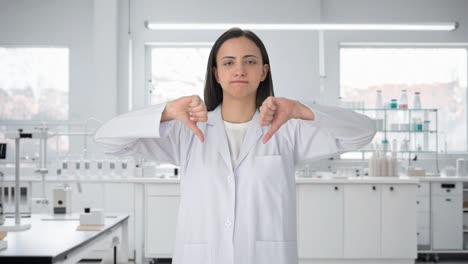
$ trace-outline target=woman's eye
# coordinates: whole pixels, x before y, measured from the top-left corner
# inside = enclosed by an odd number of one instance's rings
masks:
[[[225,66],[229,66],[233,64],[231,61],[227,61],[222,64]]]
[[[256,61],[252,60],[248,60],[247,62],[246,60],[246,64],[256,64]]]

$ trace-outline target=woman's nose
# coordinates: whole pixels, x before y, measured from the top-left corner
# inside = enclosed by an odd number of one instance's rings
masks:
[[[245,76],[245,69],[243,64],[241,63],[240,63],[236,66],[235,71],[235,75],[238,76]]]

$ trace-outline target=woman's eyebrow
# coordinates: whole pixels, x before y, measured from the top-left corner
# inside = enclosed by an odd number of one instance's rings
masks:
[[[222,59],[234,59],[237,57],[233,56],[226,56],[222,57]],[[253,55],[247,55],[243,56],[243,58],[247,58],[252,57],[257,58],[257,56]]]

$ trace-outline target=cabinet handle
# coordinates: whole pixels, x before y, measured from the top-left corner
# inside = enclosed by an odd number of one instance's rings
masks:
[[[376,186],[373,186],[372,189],[375,190],[376,190]]]
[[[335,186],[334,189],[337,190],[338,190],[338,186]]]
[[[417,204],[419,204],[419,201],[417,201]]]
[[[451,202],[453,200],[450,198],[446,198],[447,203],[448,202]]]
[[[390,191],[393,191],[394,189],[394,187],[392,185],[390,188]]]

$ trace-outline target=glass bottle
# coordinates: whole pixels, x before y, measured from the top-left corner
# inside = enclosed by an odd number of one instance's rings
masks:
[[[413,104],[413,108],[416,109],[421,109],[420,93],[421,92],[415,92],[414,95]]]
[[[408,101],[407,92],[406,90],[402,90],[401,93],[401,95],[399,107],[401,109],[408,109]]]
[[[395,109],[398,108],[398,104],[396,99],[391,99],[390,106],[391,109]]]
[[[376,109],[382,109],[383,107],[382,92],[381,90],[377,90],[376,99]]]

